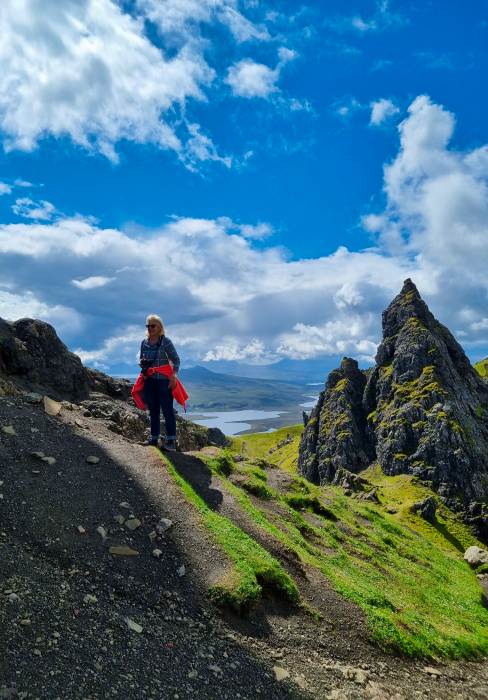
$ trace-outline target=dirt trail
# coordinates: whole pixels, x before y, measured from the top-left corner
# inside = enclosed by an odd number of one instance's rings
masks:
[[[314,605],[326,613],[324,622],[318,624],[302,612],[287,609],[281,601],[265,600],[246,621],[230,615],[222,616],[206,601],[205,590],[229,565],[179,491],[154,449],[132,444],[109,431],[101,420],[84,417],[81,410],[63,410],[59,417],[47,417],[42,408],[21,398],[1,397],[0,402],[0,427],[12,426],[16,435],[0,431],[0,572],[0,698],[161,698],[336,698],[398,698],[487,698],[488,670],[484,663],[464,663],[436,666],[438,676],[424,671],[426,664],[390,657],[367,642],[363,617],[310,571],[295,577]],[[173,463],[213,508],[230,517],[251,534],[259,535],[198,457],[178,454]],[[149,536],[162,516],[173,521],[172,528],[152,542]],[[109,555],[109,546],[127,545],[140,553],[132,558]],[[289,567],[293,566],[274,541],[264,542]],[[36,449],[57,460],[52,465],[30,455]],[[115,519],[138,519],[141,523],[134,531]],[[276,680],[273,665],[284,669],[285,680]],[[88,464],[87,456],[99,457],[98,464]],[[162,551],[158,560],[152,554],[155,547]]]

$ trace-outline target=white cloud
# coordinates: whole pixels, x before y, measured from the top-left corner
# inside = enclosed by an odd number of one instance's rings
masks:
[[[266,65],[250,59],[243,59],[230,67],[225,81],[231,88],[234,95],[245,98],[253,98],[257,97],[266,99],[271,95],[279,91],[277,84],[282,70],[285,65],[296,58],[296,52],[281,46],[279,50],[279,62],[273,70]]]
[[[74,309],[57,304],[49,305],[38,300],[32,292],[27,292],[13,293],[4,289],[0,289],[0,317],[10,321],[28,317],[42,320],[52,324],[60,334],[69,337],[73,337],[81,331],[83,326],[83,320],[81,314]]]
[[[24,218],[46,221],[50,220],[56,215],[56,209],[54,205],[48,201],[42,200],[36,202],[29,198],[18,198],[12,206],[12,211],[18,216]]]
[[[115,162],[118,158],[117,144],[124,139],[175,151],[186,165],[193,167],[199,162],[209,160],[229,164],[199,125],[186,122],[186,102],[207,100],[206,90],[216,79],[216,71],[207,61],[209,41],[201,32],[201,24],[218,23],[228,28],[234,41],[266,41],[270,38],[266,27],[254,24],[239,11],[235,0],[137,0],[134,6],[113,0],[44,0],[3,0],[0,6],[0,66],[0,130],[6,150],[19,149],[31,152],[45,136],[67,137],[84,149],[101,153]],[[145,19],[151,21],[160,29],[160,43],[154,43],[146,31]]]
[[[114,277],[95,276],[91,276],[84,279],[78,280],[72,280],[72,284],[78,288],[83,290],[87,290],[96,289],[102,287],[106,285],[115,279]]]
[[[12,191],[12,187],[6,183],[0,181],[0,196],[10,194]]]
[[[263,239],[269,224],[239,224],[225,217],[213,220],[178,217],[154,231],[105,229],[92,220],[58,218],[54,221],[0,225],[0,275],[11,315],[19,298],[27,298],[34,316],[60,309],[83,323],[83,336],[72,344],[83,346],[80,352],[90,362],[136,364],[135,357],[147,312],[161,313],[172,338],[186,360],[225,359],[259,363],[286,357],[302,358],[349,353],[360,358],[371,358],[380,335],[381,313],[407,277],[412,277],[439,320],[460,333],[467,348],[488,345],[487,313],[488,283],[486,275],[488,231],[488,148],[484,146],[470,151],[449,148],[455,121],[452,114],[423,95],[411,103],[407,116],[399,126],[400,145],[396,157],[384,169],[385,208],[364,218],[364,226],[374,241],[372,247],[352,253],[342,246],[332,254],[313,259],[289,259],[287,252]],[[97,286],[99,279],[111,282]]]
[[[371,103],[371,111],[370,124],[377,127],[393,116],[399,113],[399,108],[389,99],[382,98]]]

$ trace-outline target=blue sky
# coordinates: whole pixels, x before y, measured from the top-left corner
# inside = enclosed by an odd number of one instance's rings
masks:
[[[410,275],[437,316],[453,330],[473,360],[488,354],[486,257],[488,230],[488,100],[486,93],[488,15],[486,2],[283,2],[223,0],[68,0],[64,3],[6,0],[0,10],[0,139],[0,315],[11,320],[28,314],[52,322],[65,342],[89,363],[113,371],[132,367],[147,312],[159,312],[186,363],[230,361],[256,363],[351,356],[370,363],[380,336],[380,313]]]

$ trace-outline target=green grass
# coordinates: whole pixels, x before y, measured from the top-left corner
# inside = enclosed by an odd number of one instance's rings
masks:
[[[202,523],[208,530],[232,563],[232,569],[216,583],[209,591],[211,598],[220,605],[227,605],[239,611],[247,608],[260,597],[264,588],[271,589],[277,592],[294,604],[299,603],[299,593],[296,585],[277,560],[255,541],[227,518],[211,510],[205,502],[162,454],[161,457],[168,466],[168,471],[182,491],[186,498],[199,513]]]
[[[345,497],[341,489],[333,486],[317,487],[296,476],[285,495],[274,494],[274,500],[281,506],[282,516],[268,510],[265,502],[254,501],[236,485],[223,480],[223,487],[228,489],[254,523],[297,555],[304,564],[315,567],[327,577],[338,592],[361,607],[367,618],[373,638],[382,645],[410,655],[428,657],[467,657],[488,654],[488,613],[481,604],[481,591],[476,577],[461,558],[466,546],[479,543],[464,524],[439,502],[437,522],[433,526],[410,512],[410,505],[433,493],[406,475],[388,477],[376,468],[363,473],[379,490],[381,503],[377,505]],[[314,503],[324,504],[340,522],[334,523],[325,515],[320,526],[307,522],[306,511],[317,513]],[[269,435],[252,435],[252,458],[268,457]],[[396,511],[393,515],[386,511],[387,507]]]
[[[481,377],[486,377],[488,374],[488,358],[486,358],[474,364],[474,367]]]
[[[272,433],[252,434],[234,437],[232,440],[230,449],[236,453],[240,453],[250,460],[257,458],[263,459],[288,472],[296,472],[298,449],[301,435],[303,431],[303,424],[282,428]],[[286,438],[289,433],[293,438],[292,442],[270,453],[270,449],[275,447],[279,442]]]

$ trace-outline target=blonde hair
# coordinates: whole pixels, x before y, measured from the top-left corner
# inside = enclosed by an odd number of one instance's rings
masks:
[[[151,314],[146,317],[146,324],[150,323],[151,321],[156,323],[160,326],[160,330],[159,335],[162,336],[165,334],[163,322],[161,318],[157,315],[155,314]],[[149,337],[149,333],[147,330],[147,334]]]

